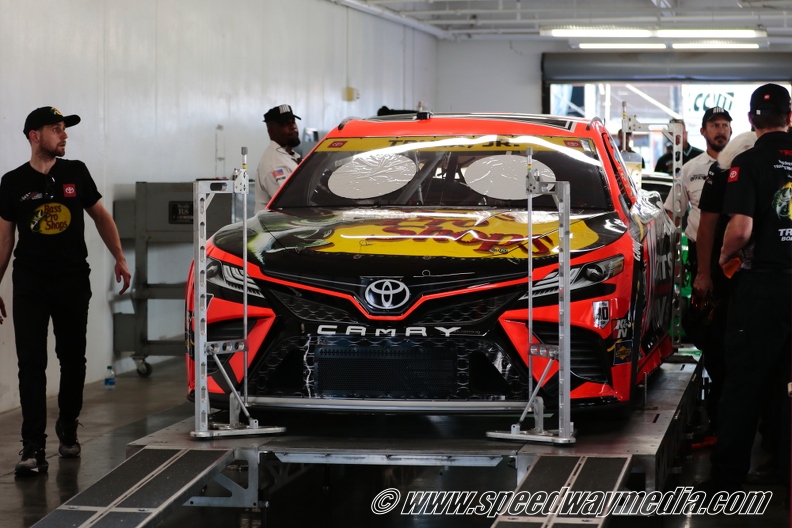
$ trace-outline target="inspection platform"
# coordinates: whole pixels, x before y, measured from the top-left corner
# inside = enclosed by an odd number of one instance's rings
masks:
[[[37,526],[59,526],[57,522],[68,518],[73,526],[110,526],[124,517],[124,526],[153,526],[178,505],[250,508],[261,508],[271,487],[285,485],[293,474],[315,465],[447,466],[494,467],[504,462],[516,465],[518,485],[540,456],[559,455],[578,457],[629,457],[629,473],[642,476],[645,491],[661,490],[674,467],[690,420],[701,394],[701,364],[693,362],[676,363],[668,362],[649,379],[646,408],[634,409],[627,419],[603,419],[603,415],[577,418],[577,443],[565,446],[486,438],[486,431],[507,428],[517,418],[513,415],[481,416],[368,415],[317,413],[271,413],[262,421],[286,427],[286,433],[279,436],[195,438],[190,435],[195,420],[187,419],[127,445],[127,462],[44,518]],[[211,481],[226,489],[220,496],[208,496],[202,492]],[[231,466],[246,480],[240,483],[223,473]]]

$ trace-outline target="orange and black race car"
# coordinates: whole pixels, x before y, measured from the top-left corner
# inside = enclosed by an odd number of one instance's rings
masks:
[[[540,181],[570,181],[571,398],[573,410],[629,403],[635,384],[673,352],[669,336],[672,283],[672,226],[656,193],[636,190],[610,135],[600,121],[548,116],[485,114],[457,115],[420,114],[349,120],[330,132],[301,163],[263,212],[248,220],[248,245],[244,249],[241,222],[220,229],[208,244],[208,341],[233,340],[242,337],[242,288],[248,291],[249,401],[253,407],[267,408],[463,413],[521,411],[528,398],[528,340],[553,344],[558,340],[558,211],[552,195],[533,197],[532,239],[528,241],[526,176],[529,146],[532,150],[532,169]],[[208,367],[211,404],[221,406],[228,401],[228,386],[213,361]],[[192,336],[193,273],[187,287],[188,374],[190,391],[194,391]],[[220,356],[233,382],[241,384],[243,354]],[[528,336],[528,257],[533,258],[533,336]],[[549,408],[557,399],[557,364],[541,389]],[[549,359],[534,358],[534,376],[538,379]],[[242,258],[248,258],[248,277],[242,275]]]

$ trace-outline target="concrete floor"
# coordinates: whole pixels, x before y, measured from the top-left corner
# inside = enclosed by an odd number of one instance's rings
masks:
[[[193,406],[185,400],[184,366],[180,360],[156,365],[152,377],[141,379],[135,373],[119,376],[115,392],[106,393],[101,382],[87,386],[79,436],[83,449],[81,459],[60,459],[57,455],[57,440],[50,424],[48,446],[50,467],[47,475],[24,478],[16,478],[13,473],[21,445],[19,441],[20,411],[12,411],[0,415],[0,528],[27,528],[74,495],[88,487],[124,460],[127,443],[193,416]],[[502,464],[495,469],[334,466],[319,467],[270,496],[270,508],[260,511],[180,507],[160,525],[166,528],[215,526],[248,528],[274,526],[280,527],[329,526],[420,526],[489,527],[493,520],[475,516],[373,516],[368,509],[372,496],[389,486],[403,490],[505,490],[514,488],[515,474],[512,468]],[[781,505],[782,488],[776,486],[748,487],[774,491],[774,497],[765,515],[758,517],[733,516],[704,517],[626,518],[614,519],[610,526],[622,527],[663,526],[674,528],[739,527],[749,526],[780,527],[790,526],[788,507]],[[672,486],[686,486],[705,477],[708,472],[708,450],[693,452]],[[57,414],[55,397],[49,403],[52,422]],[[762,454],[757,452],[757,461],[761,462]]]

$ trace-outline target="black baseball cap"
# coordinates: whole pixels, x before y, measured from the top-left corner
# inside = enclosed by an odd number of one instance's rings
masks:
[[[272,108],[264,114],[264,122],[280,122],[292,119],[301,119],[300,117],[295,115],[290,105],[284,104]]]
[[[790,94],[788,90],[782,86],[770,83],[757,88],[752,94],[750,102],[750,113],[756,115],[787,114],[790,112]]]
[[[731,123],[732,119],[728,111],[721,107],[711,107],[706,110],[703,116],[702,123],[702,128],[705,128],[707,122],[717,117],[721,117],[725,119]]]
[[[31,130],[36,130],[44,126],[64,122],[65,127],[70,127],[78,124],[81,120],[80,116],[74,115],[64,116],[57,108],[50,106],[44,106],[36,109],[29,114],[26,119],[23,131],[26,138]]]

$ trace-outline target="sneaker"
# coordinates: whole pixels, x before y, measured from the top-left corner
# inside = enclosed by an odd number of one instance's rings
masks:
[[[81,447],[77,439],[77,428],[80,423],[76,420],[73,422],[63,422],[59,418],[55,425],[55,432],[60,442],[59,451],[60,456],[64,458],[75,458],[80,456],[81,451]]]
[[[782,482],[781,474],[778,469],[778,464],[775,459],[771,459],[766,462],[758,466],[755,470],[748,473],[746,478],[746,482],[751,485],[762,485],[781,484]]]
[[[27,443],[20,452],[21,460],[15,465],[15,474],[20,475],[29,475],[46,473],[48,469],[48,464],[44,448],[32,443]]]

